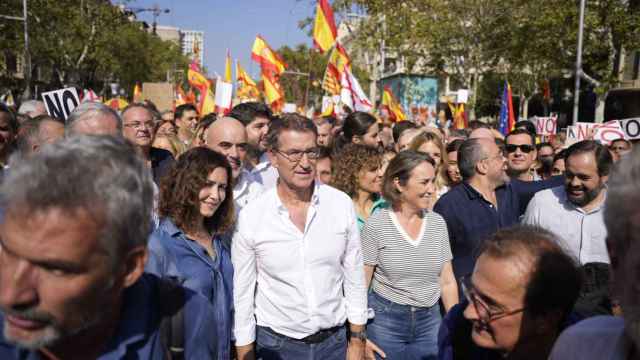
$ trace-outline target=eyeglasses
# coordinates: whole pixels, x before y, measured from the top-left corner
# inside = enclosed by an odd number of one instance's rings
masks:
[[[154,122],[152,121],[148,121],[143,123],[141,122],[135,122],[127,123],[123,124],[124,127],[129,128],[133,128],[140,129],[145,128],[149,129],[153,128],[154,124]]]
[[[505,148],[508,153],[512,153],[514,152],[519,148],[524,153],[529,153],[536,149],[533,145],[529,145],[525,144],[521,145],[510,144],[507,144],[506,143]]]
[[[279,153],[291,162],[296,163],[300,162],[305,154],[309,160],[317,160],[320,155],[320,148],[316,147],[317,148],[312,148],[304,151],[300,150],[291,150],[284,152],[278,149],[274,149],[275,152]]]
[[[485,325],[502,318],[504,318],[524,311],[527,307],[523,307],[519,309],[509,311],[502,309],[495,309],[496,306],[489,306],[483,301],[471,282],[470,276],[465,276],[461,278],[461,283],[462,291],[469,303],[473,305],[480,321]]]

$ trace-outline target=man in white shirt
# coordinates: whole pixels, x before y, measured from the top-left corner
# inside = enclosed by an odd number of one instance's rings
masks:
[[[594,295],[605,289],[610,263],[606,245],[607,230],[603,221],[604,204],[606,197],[606,185],[609,178],[609,173],[613,163],[611,155],[606,147],[594,141],[583,141],[575,144],[567,149],[565,180],[565,186],[544,190],[536,194],[529,204],[522,223],[540,226],[559,235],[562,247],[585,267],[587,284],[576,309],[586,315],[601,313],[602,300],[607,301],[606,291],[598,297]],[[591,304],[585,304],[587,298]]]
[[[241,211],[232,243],[232,260],[234,267],[234,280],[235,334],[238,358],[244,360],[257,358],[268,359],[363,359],[366,336],[364,326],[367,320],[367,300],[363,261],[355,211],[350,198],[344,193],[315,181],[315,161],[320,153],[316,143],[316,129],[311,120],[296,114],[285,114],[277,125],[271,127],[268,137],[269,157],[279,176],[276,186],[268,190]],[[349,337],[344,325],[348,319]]]
[[[622,317],[600,316],[584,320],[564,331],[557,341],[550,356],[550,360],[624,360],[637,359],[640,355],[640,298],[637,291],[640,277],[640,183],[637,176],[640,171],[640,150],[635,150],[630,156],[618,163],[608,183],[608,191],[605,203],[604,219],[608,232],[607,239],[613,274],[613,296],[618,300],[623,311]]]
[[[229,114],[229,116],[238,120],[245,126],[247,137],[247,142],[250,148],[256,151],[259,157],[258,163],[253,167],[248,161],[246,165],[255,179],[262,184],[265,189],[273,188],[277,181],[278,176],[277,172],[271,165],[266,152],[266,137],[272,118],[272,112],[266,104],[257,102],[247,102],[236,105]]]
[[[243,207],[258,196],[262,191],[262,185],[254,179],[252,175],[244,168],[244,164],[247,152],[247,137],[245,128],[240,121],[230,117],[224,117],[212,123],[206,131],[205,138],[205,143],[207,147],[226,156],[232,170],[234,203],[236,210],[236,214]]]

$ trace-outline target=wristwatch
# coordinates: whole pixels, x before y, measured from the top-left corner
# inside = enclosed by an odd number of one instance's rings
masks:
[[[367,340],[367,336],[366,331],[350,331],[350,335],[348,335],[352,338],[356,338],[364,342],[365,341]]]

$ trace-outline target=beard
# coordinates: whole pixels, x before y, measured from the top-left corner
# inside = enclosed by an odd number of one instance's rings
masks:
[[[587,205],[593,201],[601,192],[605,185],[601,182],[598,186],[592,189],[589,189],[583,186],[573,187],[569,184],[564,186],[567,194],[568,199],[575,205],[579,207],[583,207]],[[582,195],[577,197],[570,194],[571,190],[578,190],[583,192]]]

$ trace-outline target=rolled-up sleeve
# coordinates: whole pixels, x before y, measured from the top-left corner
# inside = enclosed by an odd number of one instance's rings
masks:
[[[355,210],[351,203],[348,216],[349,218],[347,234],[347,242],[343,261],[344,281],[344,291],[346,300],[347,316],[350,323],[356,325],[364,325],[367,321],[367,291],[364,272],[364,268],[360,237]]]
[[[256,331],[256,324],[254,308],[255,300],[255,292],[257,272],[256,269],[256,257],[253,244],[253,240],[243,235],[244,234],[239,226],[233,237],[231,250],[231,254],[234,271],[233,283],[234,287],[233,295],[235,312],[234,325],[234,334],[236,341],[236,345],[241,346],[250,344],[255,341]]]

